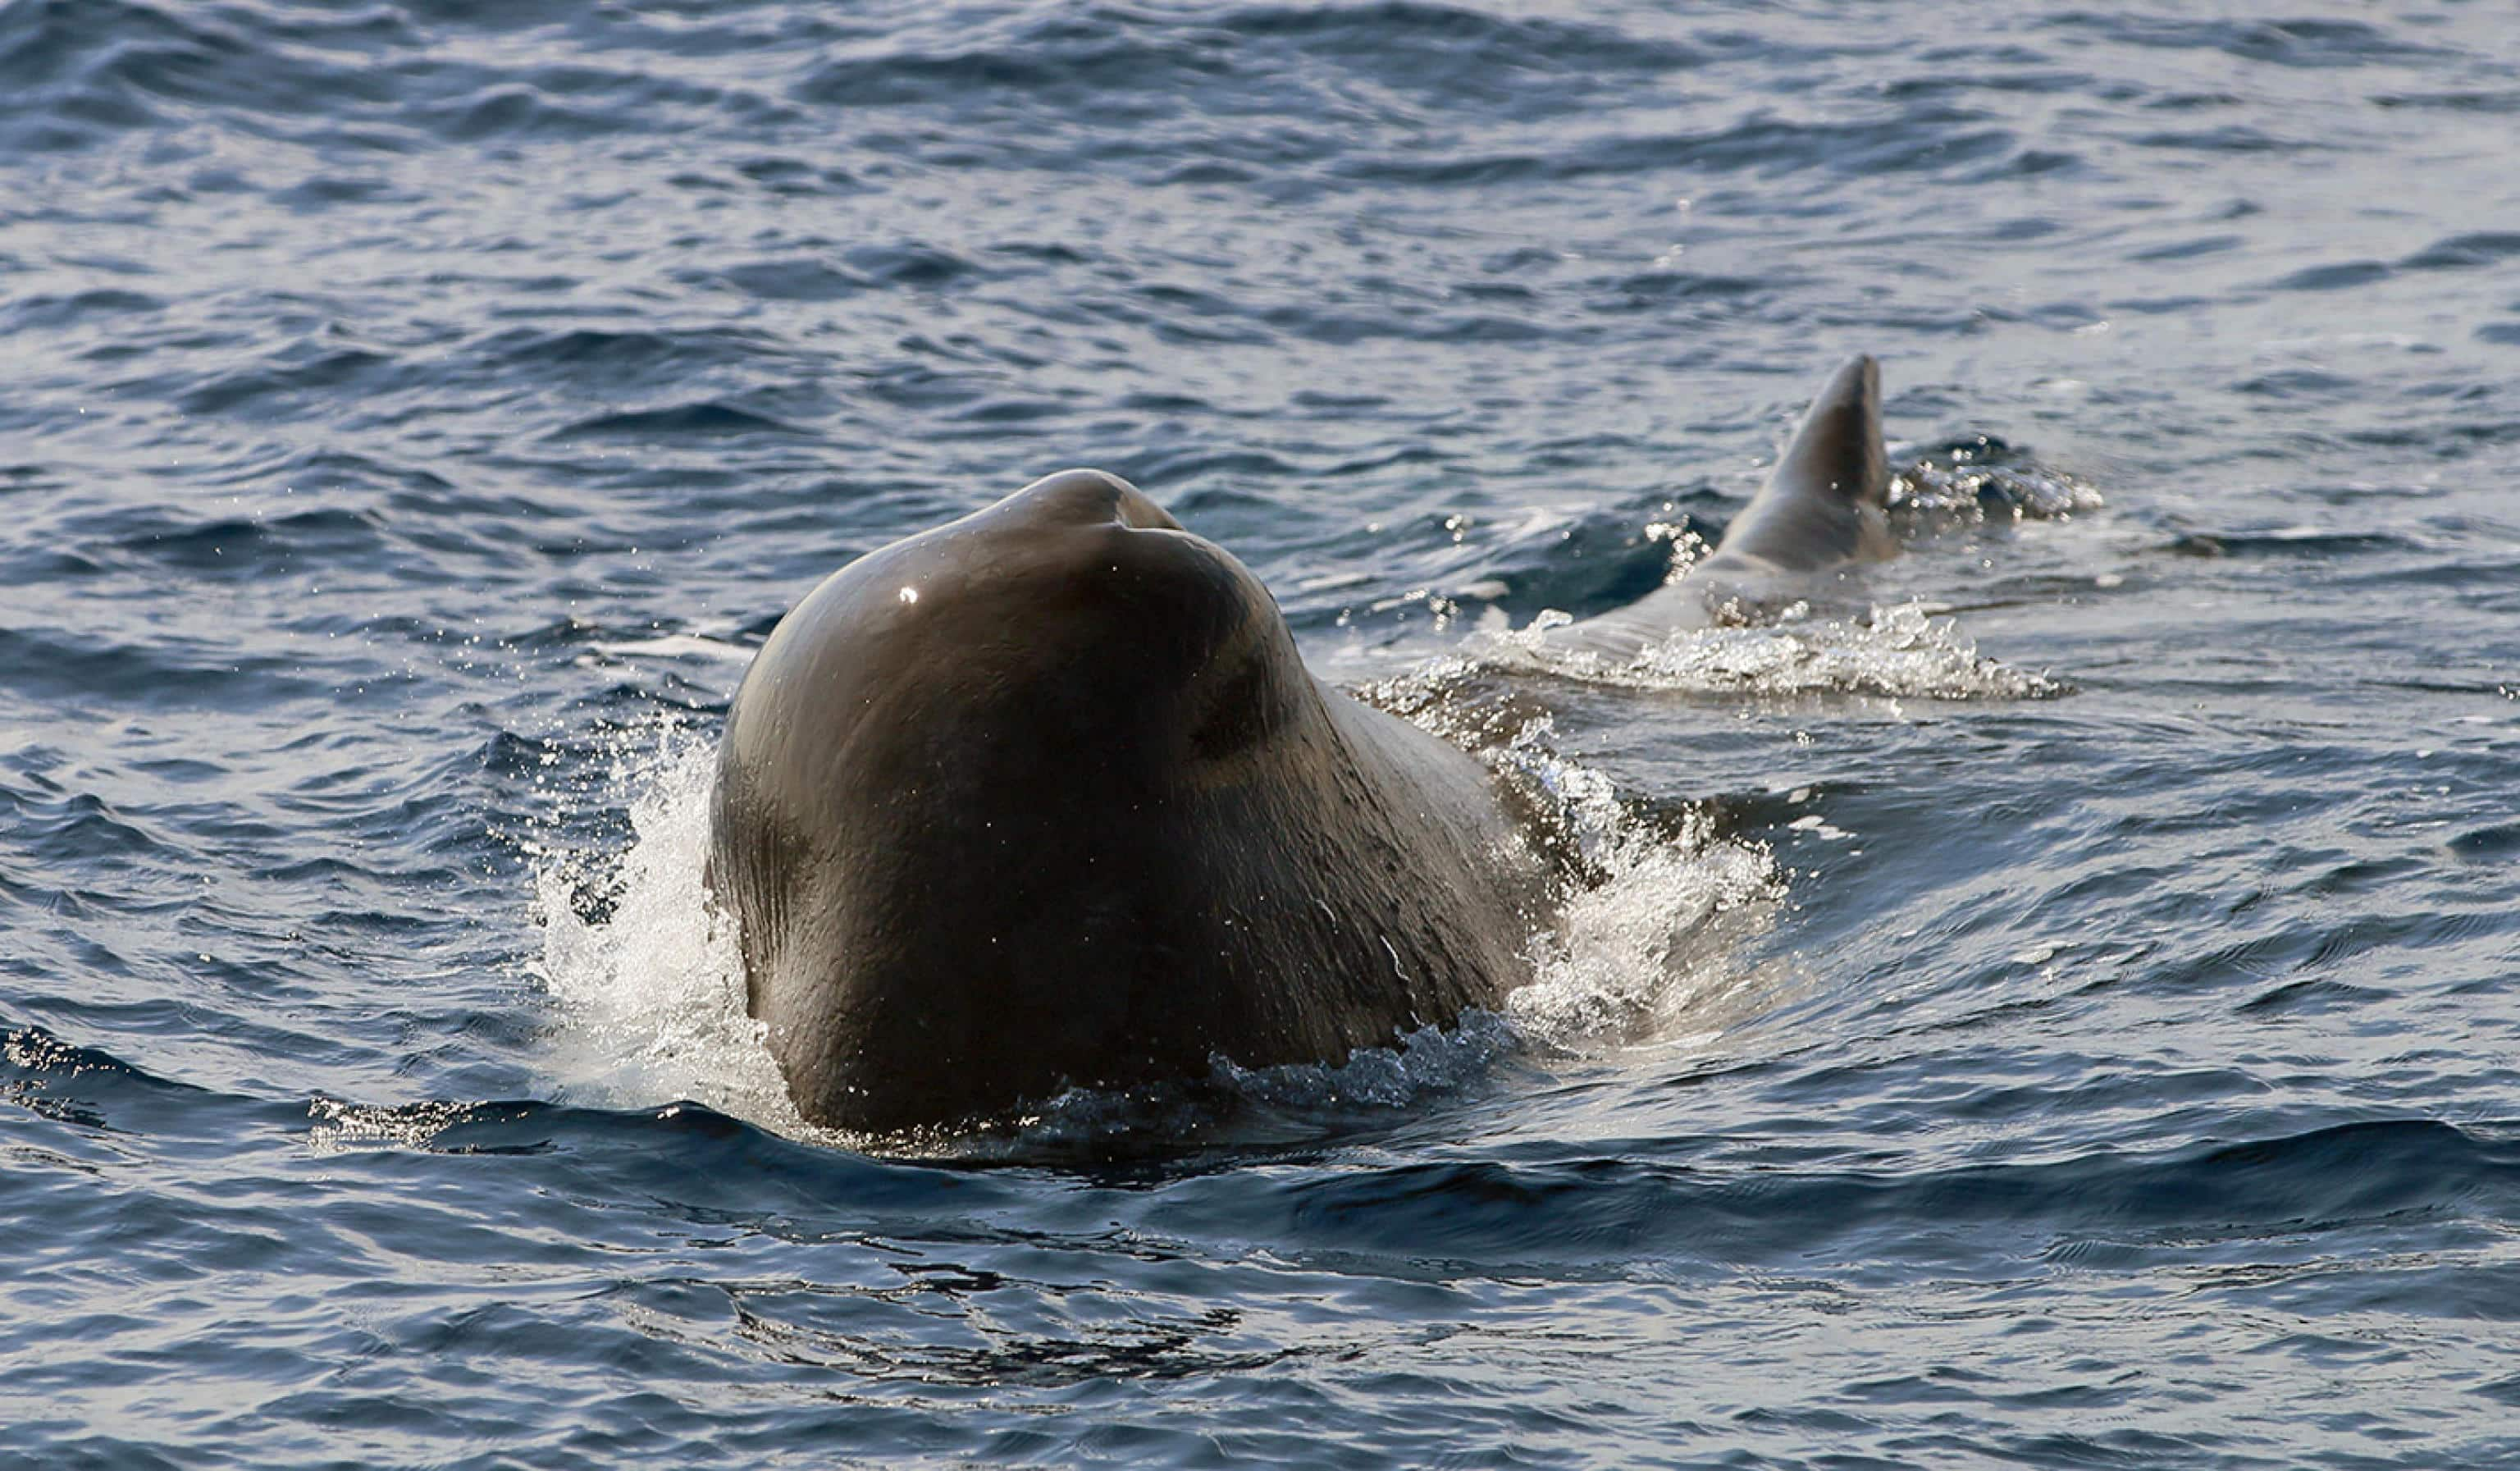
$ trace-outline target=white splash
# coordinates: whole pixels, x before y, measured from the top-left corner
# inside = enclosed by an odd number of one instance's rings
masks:
[[[2005,450],[1981,442],[1976,445],[1954,445],[1932,457],[1919,458],[1892,478],[1888,498],[1892,513],[1942,521],[1982,522],[1992,518],[2063,520],[2101,509],[2105,503],[2097,489],[2067,473],[2026,462],[2008,463]]]
[[[309,1101],[309,1149],[317,1155],[334,1155],[374,1148],[426,1149],[436,1137],[470,1117],[477,1104],[436,1100],[405,1105],[371,1105],[319,1095]]]
[[[632,1107],[688,1098],[783,1134],[814,1134],[792,1107],[778,1067],[761,1043],[761,1025],[746,1014],[742,967],[731,930],[706,901],[702,879],[715,754],[709,742],[679,730],[667,730],[643,750],[624,745],[597,795],[627,793],[632,836],[620,853],[548,856],[537,875],[534,916],[544,935],[536,976],[556,1003],[559,1049],[554,1062],[564,1092],[609,1106]],[[588,919],[579,906],[590,899],[608,903],[608,914]]]
[[[1873,608],[1867,614],[1837,618],[1818,615],[1808,603],[1797,602],[1778,611],[1772,622],[1685,628],[1626,658],[1607,655],[1555,633],[1574,621],[1562,613],[1544,612],[1523,630],[1477,633],[1471,643],[1480,655],[1501,668],[1538,670],[1590,683],[1659,691],[1786,696],[1835,693],[1956,700],[2048,698],[2067,691],[2065,686],[2042,674],[2014,669],[1983,655],[1951,618],[1934,616],[1920,602]]]
[[[1768,849],[1715,836],[1703,812],[1688,813],[1675,832],[1656,828],[1620,802],[1606,777],[1554,750],[1551,721],[1535,719],[1487,758],[1510,780],[1555,804],[1555,815],[1589,869],[1591,881],[1568,896],[1554,927],[1531,940],[1532,981],[1507,998],[1504,1014],[1527,1047],[1582,1054],[1682,1032],[1712,1040],[1706,1003],[1730,990],[1742,973],[1735,958],[1741,944],[1768,929],[1783,891],[1782,879]]]

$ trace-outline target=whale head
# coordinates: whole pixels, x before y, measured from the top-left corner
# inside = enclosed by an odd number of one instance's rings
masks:
[[[1183,953],[1184,915],[1215,911],[1246,861],[1220,833],[1244,827],[1298,841],[1310,814],[1286,811],[1284,763],[1314,759],[1330,727],[1275,602],[1252,573],[1113,474],[1072,469],[1046,477],[978,513],[861,557],[814,589],[765,643],[729,714],[712,815],[711,889],[741,925],[751,1003],[807,1116],[872,1130],[981,1112],[1006,1099],[1202,1068],[1208,1052],[1251,1020],[1196,979],[1218,958]]]

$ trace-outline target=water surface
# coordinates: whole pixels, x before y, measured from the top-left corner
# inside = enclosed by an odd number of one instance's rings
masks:
[[[0,1406],[11,1455],[40,1465],[2445,1466],[2520,1462],[2520,501],[2519,45],[2500,6],[1449,6],[0,3]],[[817,1137],[787,1114],[702,916],[696,866],[708,747],[750,646],[832,567],[1072,463],[1122,472],[1270,583],[1317,668],[1392,693],[1500,680],[1549,713],[1511,759],[1560,795],[1608,879],[1535,948],[1535,983],[1503,1012],[1327,1070],[1233,1071],[1174,1095],[1063,1099],[1026,1128],[905,1148]],[[1847,352],[1882,358],[1909,547],[1846,608],[1703,635],[1626,674],[1531,668],[1496,631],[1621,603],[1739,509],[1810,387]]]

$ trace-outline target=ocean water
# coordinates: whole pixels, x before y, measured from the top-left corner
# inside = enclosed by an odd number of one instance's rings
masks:
[[[0,0],[0,1463],[47,1467],[967,1465],[2416,1467],[2520,1464],[2520,31],[2501,3],[1014,5]],[[741,1009],[697,879],[710,744],[749,649],[810,585],[853,557],[1076,463],[1123,472],[1271,584],[1316,668],[1460,731],[1558,810],[1592,876],[1505,1007],[1347,1061],[1048,1104],[1030,1119],[961,1137],[844,1139],[795,1120]],[[1600,612],[1651,588],[1742,504],[1811,387],[1848,352],[1882,359],[1906,549],[1857,599],[1688,636],[1631,668],[1575,667],[1530,647],[1535,619]]]

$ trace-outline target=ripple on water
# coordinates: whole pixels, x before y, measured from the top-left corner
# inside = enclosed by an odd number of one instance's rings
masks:
[[[973,1464],[2419,1466],[2513,1463],[2513,1302],[2516,591],[2511,27],[2488,5],[2202,15],[2183,8],[1344,5],[856,7],[17,0],[0,6],[0,1215],[16,1226],[0,1305],[11,1453],[42,1465]],[[961,1138],[834,1139],[793,1119],[698,891],[709,744],[748,649],[832,566],[1071,463],[1117,467],[1267,580],[1315,663],[1481,750],[1579,879],[1506,1005],[1315,1068],[1217,1069],[1177,1089],[1048,1099],[1034,1118]],[[1631,667],[1573,667],[1513,640],[1548,608],[1592,617],[1656,588],[1745,501],[1812,371],[1857,349],[1884,362],[1906,555],[1840,590],[1688,635]]]

